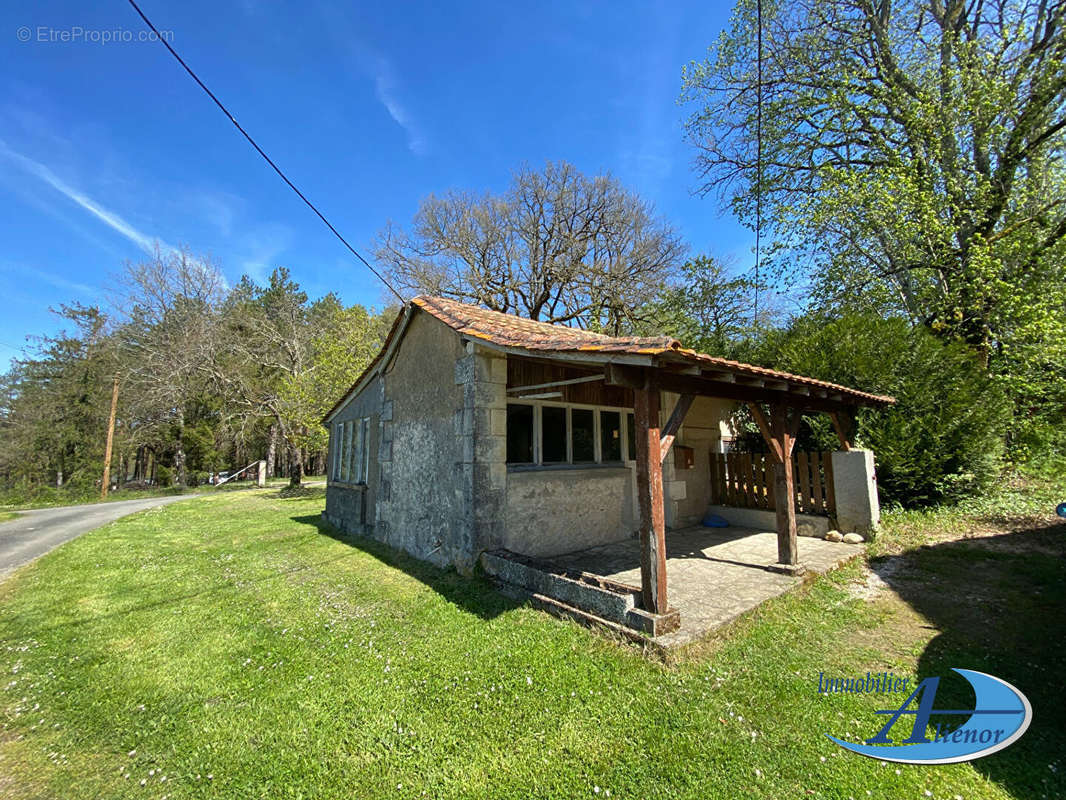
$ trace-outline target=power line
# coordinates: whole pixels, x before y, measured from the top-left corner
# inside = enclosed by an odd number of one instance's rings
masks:
[[[215,104],[227,117],[244,137],[279,176],[318,217],[352,254],[361,262],[404,304],[404,299],[399,293],[339,232],[319,210],[293,183],[245,130],[231,113],[188,65],[147,17],[134,0],[127,0],[156,37]]]
[[[756,6],[757,14],[757,131],[756,210],[755,276],[753,327],[757,330],[758,326],[759,304],[759,289],[761,250],[762,198],[762,103],[763,87],[762,22],[762,0],[757,0]]]

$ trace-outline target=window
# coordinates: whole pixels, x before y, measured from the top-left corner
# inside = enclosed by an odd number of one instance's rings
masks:
[[[366,483],[369,473],[370,418],[362,418],[357,420],[340,423],[333,426],[332,435],[333,458],[332,463],[332,480],[349,483]]]
[[[567,449],[567,408],[559,406],[545,406],[541,408],[542,446],[542,463],[565,463],[569,461]]]
[[[622,462],[622,449],[621,416],[619,412],[600,411],[601,446],[601,461],[606,462]]]
[[[508,404],[507,409],[507,463],[534,463],[534,407],[530,405]]]
[[[622,411],[585,407],[579,407],[537,402],[533,403],[512,403],[507,405],[507,463],[514,465],[618,464],[623,461],[627,440]]]
[[[595,450],[595,411],[588,409],[571,409],[572,444],[572,463],[591,463],[596,461]]]

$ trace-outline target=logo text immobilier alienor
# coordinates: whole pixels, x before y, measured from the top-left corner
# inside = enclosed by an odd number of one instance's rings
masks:
[[[952,668],[954,672],[966,679],[974,690],[975,701],[973,709],[939,709],[934,707],[940,677],[929,677],[921,681],[897,708],[877,710],[876,714],[888,716],[888,720],[875,735],[861,744],[848,742],[828,734],[828,738],[848,750],[865,756],[893,762],[917,764],[945,764],[971,760],[1002,750],[1024,735],[1032,720],[1032,708],[1027,698],[1014,686],[998,678],[978,671]],[[857,694],[901,694],[910,690],[911,680],[886,672],[858,677],[827,677],[821,672],[818,677],[818,694],[852,693]],[[909,736],[897,743],[888,735],[903,717],[914,717]],[[969,716],[963,724],[954,728],[933,718]],[[926,733],[932,720],[933,733]]]

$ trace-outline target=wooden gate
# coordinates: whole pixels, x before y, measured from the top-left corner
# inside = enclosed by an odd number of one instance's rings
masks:
[[[769,455],[733,452],[728,454],[711,453],[711,502],[716,505],[773,510],[775,506],[773,487],[773,463]],[[811,452],[802,451],[793,453],[794,486],[796,491],[795,506],[797,513],[830,516],[835,515],[835,501],[831,452]]]

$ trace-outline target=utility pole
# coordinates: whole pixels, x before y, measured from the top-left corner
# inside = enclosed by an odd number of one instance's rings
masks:
[[[111,458],[112,456],[113,438],[116,419],[117,404],[119,388],[119,380],[117,374],[113,380],[113,386],[109,418],[106,441],[105,450],[103,474],[101,490],[101,498],[106,499],[109,490]]]

